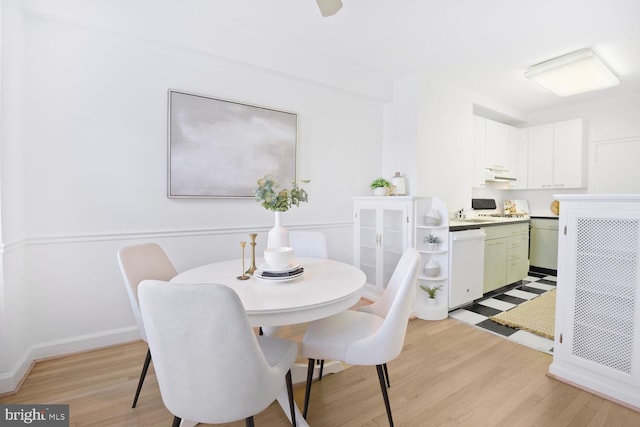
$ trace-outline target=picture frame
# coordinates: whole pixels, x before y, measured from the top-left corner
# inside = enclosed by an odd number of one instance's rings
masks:
[[[170,89],[168,93],[168,177],[167,194],[169,198],[253,198],[257,180],[266,175],[273,175],[277,182],[287,185],[296,179],[297,128],[297,114],[265,107]]]

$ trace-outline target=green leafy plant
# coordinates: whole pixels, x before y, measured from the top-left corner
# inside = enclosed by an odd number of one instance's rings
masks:
[[[381,177],[376,179],[369,185],[372,190],[378,188],[388,188],[392,187],[392,186],[391,182]]]
[[[257,181],[258,185],[255,191],[255,199],[266,209],[273,211],[278,211],[282,212],[286,211],[292,206],[299,206],[300,202],[308,202],[308,195],[306,191],[297,185],[296,180],[292,181],[292,185],[291,189],[279,189],[280,186],[272,175],[266,175]],[[303,183],[308,183],[310,180],[302,180]]]
[[[439,285],[432,287],[421,285],[420,286],[424,291],[428,293],[429,297],[433,299],[436,298],[436,295],[439,290],[441,290],[442,286],[443,285]]]
[[[433,244],[437,244],[441,243],[441,239],[439,237],[432,233],[430,233],[430,234],[424,237],[424,242],[427,243]]]

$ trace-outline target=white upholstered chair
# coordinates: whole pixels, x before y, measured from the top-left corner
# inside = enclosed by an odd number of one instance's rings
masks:
[[[177,272],[174,266],[162,248],[153,242],[125,247],[120,249],[117,255],[120,268],[123,275],[125,284],[136,323],[138,327],[139,333],[143,341],[147,342],[146,334],[139,307],[137,288],[141,281],[149,279],[168,281],[176,276]],[[148,349],[143,367],[140,376],[132,407],[136,407],[139,395],[144,382],[145,377],[152,358],[150,350]]]
[[[241,301],[235,292],[226,286],[215,284],[176,284],[160,281],[143,281],[139,288],[140,305],[162,398],[166,407],[174,416],[174,425],[179,425],[182,419],[203,423],[218,424],[245,419],[248,426],[253,425],[253,416],[266,408],[287,388],[293,426],[295,422],[294,404],[290,370],[297,356],[297,343],[275,337],[259,337],[254,334]]]
[[[290,232],[289,236],[290,240],[290,244],[294,251],[294,256],[322,258],[328,258],[327,242],[326,237],[322,232],[295,230]]]
[[[302,356],[308,359],[307,380],[303,415],[306,419],[310,395],[315,360],[337,360],[353,365],[376,365],[384,401],[390,426],[394,425],[385,381],[384,366],[399,355],[402,349],[407,326],[416,290],[415,288],[418,269],[420,262],[420,255],[415,249],[409,248],[403,254],[380,300],[366,309],[357,311],[348,310],[333,316],[312,322],[307,329],[302,342]]]

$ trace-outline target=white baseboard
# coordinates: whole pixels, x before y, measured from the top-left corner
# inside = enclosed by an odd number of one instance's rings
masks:
[[[6,372],[0,373],[0,393],[9,393],[15,391],[28,373],[33,363],[46,358],[61,356],[84,351],[91,350],[132,341],[139,340],[140,336],[136,326],[122,328],[58,340],[48,342],[29,347],[10,371]]]

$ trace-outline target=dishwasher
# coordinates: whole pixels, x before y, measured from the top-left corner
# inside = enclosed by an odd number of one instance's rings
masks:
[[[485,231],[481,228],[468,230],[449,232],[449,281],[450,285],[449,300],[449,310],[469,304],[482,297],[483,293],[484,261],[484,247]]]

